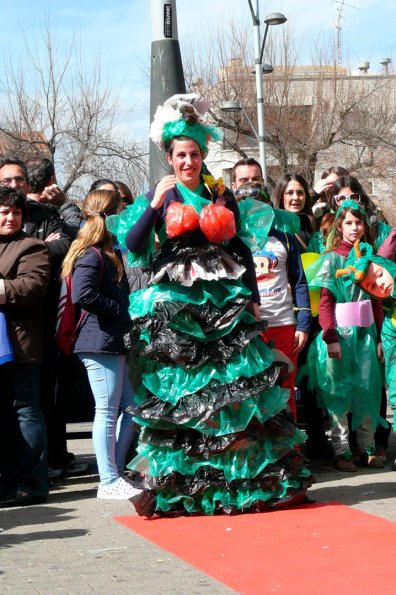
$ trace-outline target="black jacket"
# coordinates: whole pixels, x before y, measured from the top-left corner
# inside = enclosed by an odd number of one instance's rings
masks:
[[[76,204],[67,201],[63,205],[59,207],[58,211],[61,218],[63,222],[63,229],[67,234],[73,241],[75,239],[80,228],[82,219],[81,209]]]
[[[48,242],[46,242],[52,261],[52,266],[57,265],[59,267],[71,244],[71,238],[65,232],[63,226],[63,222],[56,208],[50,205],[45,205],[31,199],[27,199],[27,215],[24,227],[24,231],[30,236],[45,241],[51,233],[60,233],[60,239]]]
[[[47,342],[51,345],[55,330],[56,321],[59,297],[61,283],[60,278],[60,271],[63,260],[71,244],[71,239],[65,232],[63,228],[63,223],[56,208],[50,205],[45,205],[31,199],[27,199],[27,215],[24,226],[24,231],[31,237],[45,241],[51,233],[60,233],[60,239],[46,242],[47,249],[50,255],[51,273],[50,282],[46,296],[44,308],[45,312],[45,337]]]

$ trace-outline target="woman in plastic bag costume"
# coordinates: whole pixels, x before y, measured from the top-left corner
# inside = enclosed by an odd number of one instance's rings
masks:
[[[297,446],[306,436],[296,428],[287,407],[288,392],[277,386],[283,364],[278,353],[266,346],[259,336],[265,323],[259,322],[254,315],[259,299],[251,250],[236,234],[240,226],[238,206],[232,193],[209,175],[203,163],[208,140],[220,138],[220,132],[203,118],[208,104],[195,95],[173,97],[157,110],[150,135],[164,150],[175,174],[166,176],[148,193],[137,198],[120,216],[118,236],[131,252],[129,263],[136,266],[150,263],[152,275],[149,287],[130,295],[130,314],[140,335],[144,365],[142,385],[136,395],[135,419],[141,426],[138,454],[128,467],[145,475],[145,490],[132,501],[140,515],[200,513],[206,514],[257,511],[303,501],[310,482],[310,474]],[[258,236],[271,225],[269,214],[266,223],[258,223]],[[161,248],[154,253],[154,233],[159,237]]]

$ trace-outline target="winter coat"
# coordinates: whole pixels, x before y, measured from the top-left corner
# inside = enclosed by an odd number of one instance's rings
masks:
[[[15,352],[17,362],[23,363],[30,362],[41,362],[43,349],[43,301],[48,287],[50,276],[50,258],[45,242],[28,237],[22,230],[10,236],[4,235],[0,237],[0,305],[4,304],[11,341]]]
[[[124,345],[123,336],[131,329],[131,321],[128,314],[129,298],[129,287],[125,271],[120,284],[116,279],[117,272],[115,266],[102,249],[100,250],[103,262],[95,249],[89,247],[76,262],[72,282],[72,300],[79,308],[84,310],[88,313],[83,320],[77,336],[74,352],[103,353],[123,354],[128,352]],[[120,251],[115,252],[122,263],[122,257]]]

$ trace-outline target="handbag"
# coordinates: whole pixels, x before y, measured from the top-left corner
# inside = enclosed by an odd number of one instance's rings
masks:
[[[8,331],[7,321],[6,314],[3,308],[0,307],[0,365],[15,361],[15,355]]]
[[[76,305],[72,302],[72,277],[69,276],[63,279],[61,287],[58,305],[57,320],[55,335],[56,342],[60,350],[67,355],[72,355],[77,336],[77,333],[88,313],[84,309],[78,318]],[[103,257],[99,249],[94,246],[91,247],[99,254],[101,265],[100,283],[103,277],[103,272],[104,264]]]

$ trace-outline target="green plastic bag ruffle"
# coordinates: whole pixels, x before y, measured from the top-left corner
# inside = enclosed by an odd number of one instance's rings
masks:
[[[178,332],[169,327],[162,327],[162,330],[155,332],[155,335],[150,337],[150,342],[140,350],[140,354],[147,358],[170,365],[179,365],[185,368],[197,368],[209,362],[213,365],[224,365],[234,354],[242,352],[249,342],[263,332],[266,327],[265,321],[257,321],[253,324],[246,324],[242,323],[236,326],[236,320],[230,333],[225,328],[203,338],[207,340],[191,341],[191,337],[185,333]]]
[[[310,240],[307,246],[307,252],[311,252],[319,254],[323,253],[326,248],[326,246],[322,232],[318,231],[317,231],[312,234],[312,235]]]
[[[392,320],[391,313],[384,320],[381,333],[381,338],[383,345],[385,364],[385,377],[387,388],[387,392],[388,400],[392,410],[396,410],[396,328]]]
[[[191,311],[187,303],[184,308],[182,303],[178,311],[172,312],[166,321],[162,311],[158,321],[156,317],[151,317],[144,325],[145,328],[151,329],[155,337],[165,325],[164,332],[167,326],[177,332],[190,335],[203,342],[214,341],[231,333],[237,325],[248,326],[254,327],[256,321],[254,316],[248,311],[243,309],[248,302],[242,301],[238,312],[227,320],[227,308],[223,308],[223,313],[219,312],[219,318],[222,315],[224,321],[219,328],[210,328],[206,325],[207,329],[202,327],[203,320],[197,320],[194,316],[195,313]],[[257,330],[261,325],[257,324]],[[265,322],[261,326],[265,326]]]
[[[298,450],[293,449],[283,458],[267,466],[265,470],[252,479],[244,479],[227,482],[223,472],[212,467],[201,467],[196,474],[183,476],[178,473],[174,473],[161,477],[146,476],[146,490],[133,502],[137,513],[147,517],[162,513],[177,516],[189,512],[210,514],[219,513],[231,514],[235,512],[261,512],[292,504],[303,503],[307,488],[313,483],[311,474],[304,464],[304,458]]]
[[[375,240],[375,246],[376,250],[377,250],[388,236],[392,230],[392,227],[385,223],[380,221],[376,221],[375,225],[377,236]]]
[[[146,370],[142,377],[142,381],[147,389],[163,401],[174,403],[182,397],[200,390],[214,380],[224,383],[228,383],[239,377],[251,377],[267,369],[274,360],[274,356],[271,350],[259,337],[252,340],[242,353],[234,355],[227,364],[216,368],[208,363],[199,368],[191,370],[167,366],[159,362],[148,362]]]
[[[260,504],[267,504],[268,509],[284,506],[295,499],[297,494],[305,494],[307,487],[303,481],[289,479],[285,479],[266,489],[259,487],[252,489],[241,487],[214,487],[210,486],[204,491],[193,496],[180,494],[173,494],[169,492],[156,493],[156,511],[165,513],[182,508],[189,514],[200,513],[211,515],[218,511],[231,513],[233,511],[239,512],[248,511],[257,505],[257,510],[262,510]]]
[[[117,232],[117,238],[122,248],[126,248],[126,237],[130,229],[138,220],[150,204],[145,194],[142,194],[137,197],[132,205],[130,205],[120,213],[119,218]],[[129,266],[137,267],[142,266],[148,266],[151,260],[154,250],[155,234],[154,229],[150,232],[150,236],[145,249],[141,252],[128,253],[128,262]]]
[[[322,339],[322,331],[311,345],[307,356],[308,368],[308,381],[310,390],[316,389],[318,404],[326,408],[331,415],[341,416],[352,412],[352,429],[356,429],[366,418],[370,418],[373,432],[380,421],[379,416],[379,407],[381,399],[382,376],[377,354],[377,344],[374,325],[369,328],[347,327],[338,328],[337,332],[343,359],[329,358],[327,352],[327,346]]]
[[[294,213],[282,209],[274,208],[273,210],[274,214],[273,227],[280,231],[288,233],[292,235],[300,231],[300,220],[299,216]]]
[[[216,306],[220,308],[224,306],[228,301],[232,300],[238,296],[251,296],[250,290],[239,280],[231,281],[218,281],[201,282],[194,283],[192,287],[184,287],[178,284],[172,283],[163,283],[139,290],[130,294],[130,299],[129,313],[132,320],[138,318],[153,314],[156,303],[177,301],[186,303],[203,304],[209,300]]]
[[[213,455],[222,453],[227,450],[234,451],[245,449],[256,448],[257,443],[263,441],[270,441],[274,444],[279,444],[285,437],[288,439],[296,436],[297,427],[291,414],[284,409],[262,424],[255,420],[247,426],[245,430],[216,436],[203,433],[190,428],[176,427],[172,430],[162,430],[145,427],[141,429],[139,436],[139,444],[165,449],[178,450],[182,449],[188,457],[210,460]]]
[[[259,393],[241,402],[228,405],[214,412],[209,418],[202,416],[196,419],[191,419],[176,425],[162,420],[153,418],[145,419],[138,417],[134,417],[134,421],[140,425],[156,429],[172,430],[178,427],[182,427],[194,429],[206,434],[214,436],[220,436],[232,433],[244,431],[253,420],[257,420],[260,423],[264,423],[287,407],[287,403],[289,398],[289,390],[277,386]]]
[[[248,197],[239,202],[239,213],[240,211],[239,227],[237,233],[238,237],[254,252],[260,251],[265,245],[268,239],[268,233],[273,223],[274,217],[274,211],[269,205]]]
[[[242,440],[239,450],[236,445],[221,453],[212,455],[208,459],[188,456],[182,449],[170,449],[146,444],[138,446],[138,454],[131,465],[133,469],[138,469],[141,473],[154,477],[164,476],[175,472],[185,475],[194,475],[201,467],[211,467],[222,471],[227,481],[232,481],[238,479],[250,479],[255,477],[269,465],[284,457],[299,443],[303,442],[306,434],[297,428],[294,437],[284,436],[278,436],[276,440],[258,440],[254,443],[250,442],[246,449]]]
[[[245,310],[232,320],[229,326],[207,333],[203,330],[199,323],[190,316],[186,315],[177,315],[170,324],[171,328],[179,332],[191,335],[204,342],[210,341],[214,341],[223,337],[231,333],[237,325],[254,326],[255,320],[254,316],[249,312]],[[261,332],[265,329],[261,328]],[[260,324],[256,326],[259,328]],[[259,334],[260,330],[256,333]]]
[[[314,289],[324,287],[331,291],[338,301],[343,301],[340,296],[343,292],[344,283],[336,278],[336,271],[339,269],[344,267],[346,258],[333,252],[328,252],[330,253],[323,254],[310,266],[305,271],[306,278],[310,289]]]

